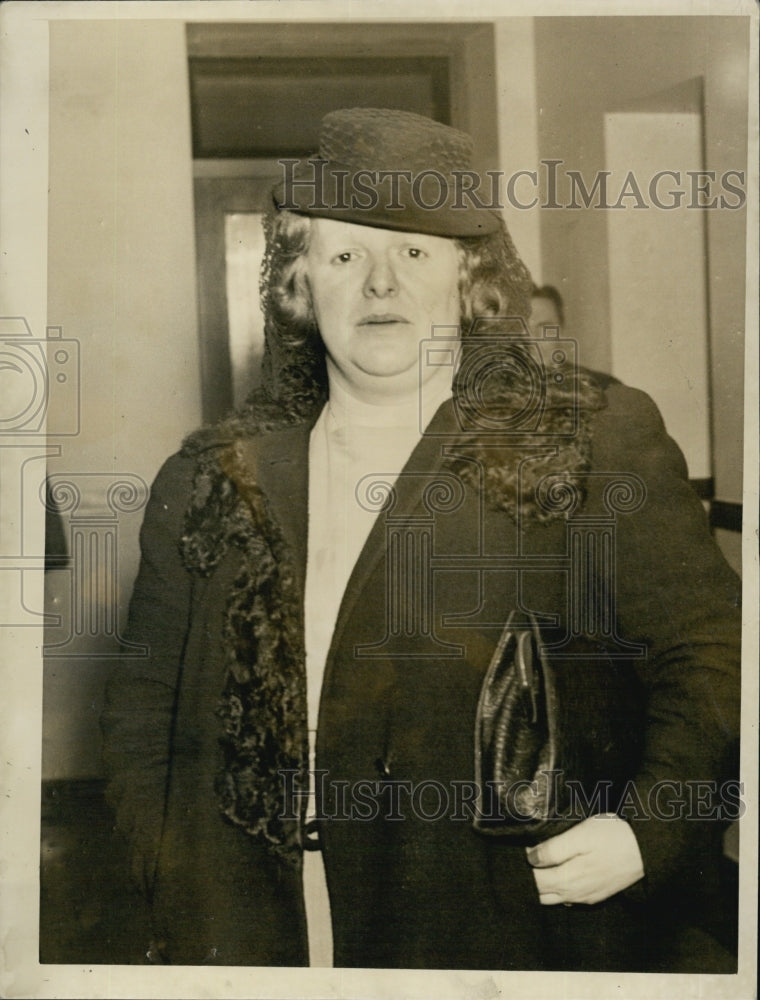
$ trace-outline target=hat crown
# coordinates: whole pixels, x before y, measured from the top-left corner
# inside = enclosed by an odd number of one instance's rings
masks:
[[[324,116],[320,130],[320,156],[326,160],[356,170],[411,170],[414,174],[431,169],[444,174],[471,169],[472,153],[472,141],[469,135],[444,124],[411,112],[389,109],[367,108],[338,109]]]
[[[479,179],[471,167],[473,145],[470,136],[452,127],[411,112],[376,108],[356,108],[331,111],[321,120],[319,153],[305,160],[283,160],[283,182],[272,191],[276,208],[361,225],[454,238],[495,234],[503,224],[495,205],[476,201]]]

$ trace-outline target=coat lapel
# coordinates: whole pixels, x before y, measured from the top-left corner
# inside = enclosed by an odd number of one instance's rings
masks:
[[[280,525],[293,554],[294,570],[300,594],[305,592],[307,554],[309,437],[314,422],[308,422],[251,439],[245,444],[245,459],[256,472],[257,482],[267,498],[273,514]],[[457,438],[459,429],[453,407],[450,401],[441,407],[410,457],[395,484],[394,518],[405,518],[422,504],[419,475],[424,475],[428,480],[443,470],[446,447]],[[347,583],[339,611],[328,658],[329,663],[344,634],[354,612],[364,597],[364,591],[377,564],[386,555],[386,517],[381,513],[376,519]]]
[[[419,485],[419,474],[429,479],[442,470],[445,447],[456,436],[457,426],[451,401],[441,407],[413,452],[395,483],[395,503],[392,511],[394,519],[402,519],[410,514],[423,503]],[[339,611],[328,658],[328,665],[341,641],[353,613],[362,600],[365,588],[377,564],[386,554],[386,516],[381,512],[377,517],[347,583]]]

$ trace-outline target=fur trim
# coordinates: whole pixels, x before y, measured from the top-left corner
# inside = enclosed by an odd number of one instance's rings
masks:
[[[293,809],[285,799],[284,772],[296,772],[291,792],[308,791],[308,749],[305,662],[302,615],[287,546],[255,480],[255,472],[243,462],[239,441],[220,449],[207,450],[199,458],[193,496],[182,543],[186,565],[207,577],[231,547],[240,553],[240,564],[225,609],[223,636],[228,676],[216,710],[225,731],[220,739],[225,761],[215,783],[222,815],[264,843],[287,864],[299,865],[301,854],[301,823],[283,818]]]

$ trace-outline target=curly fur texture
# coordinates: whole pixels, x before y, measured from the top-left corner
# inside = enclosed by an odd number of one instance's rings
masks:
[[[182,543],[185,564],[207,577],[230,549],[238,551],[241,561],[228,598],[223,625],[223,642],[227,663],[226,683],[216,711],[223,724],[222,748],[225,761],[215,784],[222,815],[262,842],[285,861],[297,865],[301,847],[301,824],[284,819],[291,806],[285,799],[284,772],[295,772],[294,791],[308,789],[305,657],[301,616],[288,548],[255,480],[255,472],[243,460],[239,443],[219,449],[207,449],[199,456],[194,491]]]

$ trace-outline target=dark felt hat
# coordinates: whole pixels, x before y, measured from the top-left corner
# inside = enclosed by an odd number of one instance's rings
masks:
[[[481,177],[472,169],[472,140],[466,133],[411,112],[371,108],[354,108],[329,112],[321,122],[319,152],[306,160],[282,160],[283,179],[273,193],[275,205],[298,213],[383,228],[451,237],[487,235],[499,229],[499,214],[485,206],[483,192],[478,192]]]

